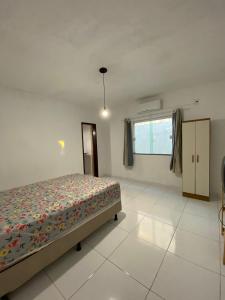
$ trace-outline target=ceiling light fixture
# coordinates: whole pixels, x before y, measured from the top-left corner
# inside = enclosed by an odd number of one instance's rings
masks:
[[[99,70],[99,71],[102,75],[103,81],[103,89],[104,93],[103,104],[103,108],[100,113],[101,117],[104,118],[108,118],[110,116],[110,112],[109,111],[106,107],[105,91],[105,82],[104,78],[105,72],[106,74],[108,70],[106,69],[108,68],[102,67]]]

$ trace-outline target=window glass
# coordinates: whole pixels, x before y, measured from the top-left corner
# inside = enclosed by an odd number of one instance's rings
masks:
[[[138,122],[134,122],[134,145],[135,153],[140,154],[172,154],[172,118],[165,118],[163,119],[153,120]]]

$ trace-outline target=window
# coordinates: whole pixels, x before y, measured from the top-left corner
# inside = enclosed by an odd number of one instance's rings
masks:
[[[166,118],[162,119],[136,122],[134,124],[134,149],[136,154],[162,154],[171,155],[172,151],[172,118]]]

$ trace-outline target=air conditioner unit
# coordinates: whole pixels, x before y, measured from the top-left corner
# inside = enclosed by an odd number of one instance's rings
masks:
[[[139,103],[136,114],[143,114],[151,112],[157,111],[161,109],[162,109],[162,100],[160,99],[154,99],[156,100],[151,100],[147,102],[146,101],[144,102]]]

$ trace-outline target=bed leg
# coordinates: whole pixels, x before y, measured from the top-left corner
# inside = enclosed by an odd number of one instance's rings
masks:
[[[118,219],[117,213],[116,215],[115,213],[114,220],[115,221],[119,220]]]
[[[5,296],[0,297],[0,300],[9,300],[8,296],[7,295],[3,295]]]
[[[79,242],[76,246],[76,251],[81,251],[82,247],[81,246],[81,242]]]

